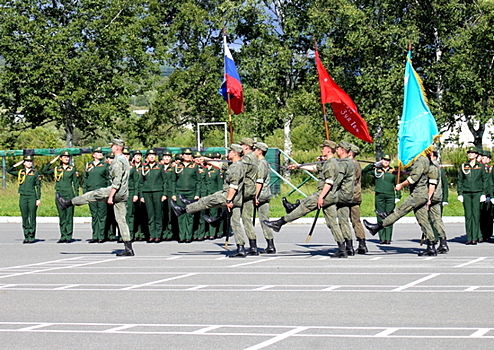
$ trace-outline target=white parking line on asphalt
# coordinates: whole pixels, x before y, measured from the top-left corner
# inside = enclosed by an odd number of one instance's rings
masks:
[[[400,287],[393,290],[394,291],[402,291],[406,289],[421,283],[428,280],[436,277],[440,275],[439,273],[435,273],[412,282]]]
[[[459,268],[467,266],[471,264],[473,264],[486,259],[488,257],[482,257],[475,259],[465,263],[458,265],[457,265],[453,267]]]
[[[492,329],[488,328],[482,328],[480,329],[479,329],[475,332],[470,335],[470,337],[482,337],[486,334]]]
[[[68,285],[60,287],[54,288],[54,290],[65,290],[71,288],[80,286],[80,284],[71,284],[69,285]]]
[[[227,266],[231,268],[234,267],[238,267],[248,265],[255,264],[259,263],[273,260],[278,259],[280,258],[278,257],[270,257],[272,258],[262,259],[261,259],[245,263],[233,265]]]
[[[479,288],[481,286],[471,286],[467,288],[463,291],[468,292],[473,291]]]
[[[388,328],[379,333],[374,335],[374,337],[386,337],[399,330],[399,328]]]
[[[196,275],[196,273],[188,273],[190,274],[181,275],[160,280],[150,282],[142,284],[135,285],[127,287],[120,289],[121,290],[130,290],[153,285],[158,284],[162,282],[165,282],[173,280],[178,279],[184,278]]]
[[[288,331],[279,335],[275,336],[275,337],[263,342],[245,349],[246,350],[256,350],[261,349],[273,344],[281,341],[285,339],[303,331],[304,331],[310,327],[298,327],[296,328]]]

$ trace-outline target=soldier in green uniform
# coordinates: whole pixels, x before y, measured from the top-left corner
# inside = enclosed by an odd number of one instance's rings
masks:
[[[493,220],[492,209],[493,209],[491,201],[494,196],[493,191],[492,166],[489,164],[491,160],[491,152],[483,149],[482,153],[482,157],[480,163],[484,164],[486,173],[488,174],[487,179],[488,183],[487,186],[488,192],[486,193],[487,199],[484,203],[481,204],[480,219],[480,229],[482,237],[482,241],[479,241],[479,243],[489,241],[492,235],[493,231]]]
[[[274,237],[272,229],[267,226],[264,222],[269,220],[269,214],[270,212],[269,203],[272,197],[270,186],[270,182],[271,168],[268,162],[265,158],[265,156],[268,150],[268,146],[266,143],[256,142],[254,149],[254,153],[257,157],[259,162],[257,174],[256,187],[256,195],[254,201],[256,207],[257,207],[259,215],[259,219],[267,245],[267,246],[262,253],[271,254],[277,253],[274,243]]]
[[[208,194],[207,192],[206,181],[207,169],[204,165],[204,156],[198,151],[193,154],[193,160],[196,166],[198,173],[199,184],[198,184],[200,192],[198,197],[204,197]],[[193,240],[198,241],[203,241],[205,237],[206,231],[206,224],[203,215],[205,214],[205,210],[194,214],[193,229]]]
[[[443,191],[443,184],[444,180],[441,173],[442,168],[438,158],[438,151],[434,150],[431,155],[431,161],[429,173],[429,200],[427,204],[429,206],[428,211],[430,224],[434,232],[435,240],[439,240],[439,247],[436,249],[439,254],[447,253],[449,249],[447,242],[445,227],[442,218],[442,210],[444,198]]]
[[[393,224],[408,213],[413,210],[418,223],[421,228],[424,237],[426,238],[427,248],[418,254],[420,256],[433,256],[438,255],[435,246],[434,235],[429,220],[427,203],[429,199],[429,181],[430,157],[431,151],[428,150],[427,157],[422,155],[418,156],[413,162],[411,172],[407,179],[395,186],[395,190],[399,191],[406,186],[410,186],[410,196],[406,198],[402,204],[396,208],[390,213],[377,212],[384,220],[373,225],[364,219],[364,224],[371,234],[374,235],[380,230]]]
[[[71,199],[79,194],[79,174],[74,165],[70,165],[70,153],[67,151],[62,151],[59,156],[56,157],[43,168],[43,173],[54,176],[56,193],[59,193],[63,198]],[[66,210],[61,210],[55,198],[55,201],[59,216],[60,239],[59,239],[58,243],[71,243],[73,234],[73,224],[74,208],[72,207]],[[53,168],[50,167],[60,158],[60,165]]]
[[[145,205],[147,214],[150,237],[148,242],[155,243],[161,242],[161,238],[163,221],[163,203],[166,199],[165,186],[165,181],[166,183],[163,167],[156,159],[156,152],[151,148],[147,153],[147,158],[148,162],[142,167],[139,186],[141,194],[141,202]]]
[[[101,147],[93,148],[93,161],[89,162],[86,164],[83,188],[84,193],[100,188],[108,186],[110,178],[109,173],[109,165],[103,161],[103,155]],[[107,203],[103,202],[95,202],[89,204],[89,206],[92,218],[92,238],[88,243],[103,243],[105,240],[105,232],[107,212]]]
[[[134,219],[134,229],[133,236],[135,241],[145,241],[149,234],[146,209],[144,203],[141,202],[140,191],[140,178],[142,170],[143,164],[142,159],[142,155],[141,151],[137,150],[134,154],[131,164],[131,171],[135,171],[138,173],[137,188],[138,190],[137,199],[134,203],[134,210],[135,214]]]
[[[476,245],[478,241],[482,239],[479,225],[480,217],[480,204],[486,201],[486,193],[489,193],[488,184],[489,184],[488,175],[483,164],[479,163],[476,159],[479,151],[476,147],[470,147],[467,151],[468,161],[462,164],[458,173],[458,200],[463,203],[465,215],[465,227],[467,239],[466,245]]]
[[[222,190],[223,186],[223,178],[224,176],[223,172],[219,166],[215,166],[207,161],[206,163],[206,175],[205,180],[206,196],[210,195],[218,191]],[[224,219],[215,224],[210,224],[206,222],[206,238],[211,240],[222,237]],[[206,211],[207,216],[215,218],[220,216],[222,208],[211,208]],[[205,156],[209,160],[218,160],[222,158],[219,152],[214,152]]]
[[[35,243],[36,223],[36,214],[37,208],[41,203],[41,176],[37,169],[33,168],[34,157],[27,155],[22,160],[11,167],[7,169],[7,173],[17,177],[17,182],[19,186],[18,192],[20,196],[19,199],[19,205],[21,213],[24,238],[23,243]],[[25,168],[18,170],[14,169],[23,164]]]
[[[171,186],[172,200],[179,205],[183,205],[183,199],[190,200],[197,200],[200,196],[200,177],[197,168],[192,159],[192,151],[188,148],[183,151],[182,156],[183,160],[175,166],[173,175],[172,176]],[[193,215],[188,213],[178,218],[179,238],[179,243],[188,243],[192,242],[193,232]]]
[[[361,222],[361,214],[360,205],[362,201],[362,193],[361,184],[362,170],[360,164],[356,159],[356,157],[360,152],[359,147],[353,144],[350,145],[349,157],[353,162],[355,171],[354,184],[354,194],[350,208],[350,221],[354,230],[356,238],[359,243],[359,245],[356,251],[357,254],[366,254],[368,251],[365,240],[365,232],[363,226]]]
[[[166,198],[163,202],[163,216],[162,239],[165,241],[169,241],[173,239],[173,232],[174,234],[173,226],[173,222],[174,214],[173,216],[170,204],[171,197],[170,186],[174,170],[172,162],[172,156],[171,151],[165,150],[163,154],[161,163],[163,168],[165,181],[165,196]]]
[[[372,176],[374,179],[375,205],[375,210],[381,212],[391,212],[394,210],[396,203],[401,199],[401,191],[395,191],[395,186],[397,182],[395,169],[390,166],[391,156],[388,154],[384,154],[379,162],[367,165],[362,171],[364,174]],[[379,231],[380,244],[390,244],[392,237],[393,225],[386,227]],[[377,219],[380,223],[383,219],[377,215]]]
[[[258,255],[257,243],[255,229],[252,220],[254,209],[254,199],[256,191],[257,170],[258,166],[258,160],[256,156],[253,152],[254,143],[253,139],[246,137],[242,139],[240,144],[243,150],[242,160],[245,166],[245,177],[243,189],[243,203],[241,211],[241,216],[244,229],[249,241],[249,248],[247,251],[247,255]],[[237,218],[235,211],[232,215],[232,227],[236,226],[240,228],[240,218]]]
[[[111,179],[110,186],[103,188],[97,189],[71,199],[65,199],[57,193],[57,201],[63,211],[72,206],[78,206],[95,202],[105,202],[110,205],[114,206],[115,217],[125,248],[123,251],[116,254],[118,256],[134,256],[130,234],[126,219],[128,191],[128,182],[130,171],[130,165],[126,157],[123,155],[124,141],[117,139],[113,139],[111,146],[112,151],[115,157],[109,169]]]
[[[209,196],[203,197],[196,201],[190,201],[185,207],[178,205],[174,200],[172,203],[172,209],[179,218],[185,215],[194,213],[216,207],[225,208],[229,211],[238,211],[239,218],[242,204],[242,190],[245,172],[245,165],[241,160],[242,147],[237,144],[231,144],[229,148],[228,158],[232,163],[225,172],[223,189]],[[242,258],[246,256],[245,247],[245,240],[241,230],[237,227],[233,227],[234,236],[237,247],[237,251],[228,257],[237,258]],[[220,167],[219,162],[209,161],[214,165]]]
[[[265,221],[263,222],[277,233],[285,223],[291,222],[303,216],[316,209],[322,209],[325,217],[327,226],[329,227],[338,245],[338,251],[330,255],[330,257],[339,258],[348,258],[345,240],[337,220],[337,204],[339,200],[339,193],[343,179],[338,162],[334,156],[336,152],[337,145],[334,141],[326,140],[320,145],[323,160],[325,159],[324,163],[320,163],[313,165],[305,165],[301,167],[296,164],[289,165],[289,169],[294,169],[301,168],[310,171],[318,171],[318,187],[317,191],[302,200],[297,204],[288,206],[284,206],[288,214],[275,221]]]

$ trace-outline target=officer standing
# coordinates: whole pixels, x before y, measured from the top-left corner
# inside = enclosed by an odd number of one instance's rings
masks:
[[[109,165],[103,161],[103,155],[101,147],[93,148],[93,161],[89,162],[86,164],[83,188],[84,193],[100,188],[108,186],[110,178],[109,173]],[[92,238],[88,243],[103,243],[105,239],[105,232],[107,213],[107,203],[103,202],[91,202],[89,206],[92,218]]]
[[[134,165],[130,162],[130,157],[131,157],[129,149],[126,146],[123,150],[123,154],[127,159],[131,166],[129,176],[129,195],[127,201],[127,213],[126,218],[131,240],[134,240],[135,224],[135,220],[136,204],[139,198],[139,185],[140,175],[138,171]]]
[[[105,202],[110,205],[114,205],[115,218],[125,247],[124,251],[117,253],[116,256],[134,256],[134,252],[132,248],[132,243],[126,218],[128,191],[128,180],[130,172],[130,165],[126,157],[123,155],[124,141],[117,139],[113,139],[111,146],[112,151],[115,156],[114,160],[111,165],[109,171],[111,178],[111,185],[107,187],[94,190],[69,200],[64,198],[57,193],[57,201],[63,211],[72,206],[78,206],[98,201]]]
[[[171,188],[172,200],[179,205],[183,205],[183,199],[190,200],[197,200],[200,196],[200,177],[196,166],[193,162],[191,149],[188,148],[183,151],[182,156],[183,160],[174,167],[174,172],[172,176]],[[179,243],[188,243],[192,242],[193,230],[193,215],[188,213],[178,218],[179,238]]]
[[[41,174],[33,167],[34,157],[27,155],[22,160],[11,167],[7,169],[7,173],[17,177],[17,182],[19,186],[18,192],[20,196],[19,199],[19,205],[21,213],[24,236],[24,243],[30,244],[35,242],[36,224],[36,216],[37,208],[41,203]],[[14,169],[23,163],[24,168],[19,170]]]
[[[493,200],[494,195],[493,190],[492,165],[489,164],[491,160],[491,152],[486,150],[482,150],[482,155],[480,163],[481,163],[485,166],[485,170],[487,174],[488,183],[487,186],[488,192],[486,193],[487,199],[484,203],[481,204],[480,221],[480,228],[483,242],[488,242],[492,236],[493,230],[493,224],[492,205],[491,200]]]
[[[166,198],[163,202],[163,216],[162,239],[165,241],[169,241],[173,239],[173,222],[174,214],[173,216],[170,204],[171,196],[170,187],[170,183],[172,180],[174,169],[172,165],[172,156],[171,151],[165,150],[162,156],[162,164],[164,173],[165,185],[165,194]]]
[[[483,165],[476,160],[479,152],[476,147],[469,147],[467,151],[468,161],[462,164],[458,173],[458,200],[463,203],[465,218],[465,228],[467,239],[466,245],[476,245],[479,240],[482,240],[479,223],[480,219],[480,204],[486,201],[486,194],[489,193],[488,184],[488,176]]]
[[[145,205],[147,214],[150,237],[148,242],[153,243],[157,243],[161,242],[162,227],[163,221],[163,203],[166,199],[165,188],[165,183],[166,181],[163,166],[156,161],[156,152],[151,148],[147,153],[147,157],[148,161],[142,168],[140,179],[141,202]]]
[[[269,220],[269,203],[272,197],[271,189],[270,188],[271,168],[268,162],[265,158],[265,156],[268,150],[268,146],[266,143],[256,142],[254,149],[254,153],[257,157],[259,161],[256,185],[256,194],[254,202],[259,214],[259,219],[267,245],[267,246],[262,253],[271,254],[277,253],[274,243],[274,237],[272,229],[267,226],[264,222]]]
[[[401,199],[401,191],[395,191],[395,186],[397,182],[395,169],[390,166],[391,158],[389,154],[384,154],[379,162],[367,165],[362,171],[364,174],[372,176],[374,179],[375,203],[375,210],[381,212],[391,212],[394,210],[396,203]],[[380,244],[391,244],[393,225],[386,227],[379,231]],[[382,221],[381,217],[377,215],[378,222]]]
[[[62,151],[59,156],[56,157],[45,166],[42,172],[48,175],[52,175],[53,174],[55,182],[55,191],[65,198],[70,199],[79,194],[79,174],[74,165],[70,165],[70,153],[67,151]],[[72,207],[66,210],[61,210],[56,200],[55,201],[59,216],[60,239],[59,239],[58,243],[71,243],[73,234],[73,224],[74,208]],[[51,166],[60,158],[60,165],[52,169]]]
[[[200,190],[199,197],[203,197],[207,195],[206,178],[207,173],[207,169],[204,165],[204,156],[198,151],[193,154],[193,160],[196,166],[198,172],[199,190]],[[198,241],[203,241],[205,237],[206,232],[206,224],[203,216],[206,212],[202,211],[194,214],[193,229],[193,240]]]

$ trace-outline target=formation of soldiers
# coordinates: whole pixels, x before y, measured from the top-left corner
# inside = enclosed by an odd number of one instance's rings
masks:
[[[102,243],[106,241],[145,241],[152,243],[175,240],[182,243],[227,237],[233,232],[237,249],[231,257],[275,253],[273,230],[279,232],[282,226],[316,210],[322,211],[339,249],[331,257],[340,258],[367,253],[365,234],[360,220],[361,188],[361,174],[373,176],[375,183],[377,224],[363,221],[372,236],[379,232],[380,244],[391,244],[392,225],[413,209],[427,247],[419,256],[432,256],[449,251],[442,216],[443,205],[447,205],[447,180],[438,158],[438,151],[432,147],[423,155],[415,159],[406,180],[397,184],[397,171],[390,166],[391,157],[385,153],[379,162],[368,165],[362,170],[356,158],[360,151],[358,147],[345,141],[339,143],[329,140],[320,145],[322,154],[318,162],[307,164],[290,164],[289,169],[302,169],[318,173],[318,187],[316,192],[304,199],[293,204],[283,198],[286,215],[275,221],[269,221],[270,183],[270,166],[265,157],[268,147],[265,143],[255,142],[250,138],[243,138],[240,144],[230,144],[226,161],[217,153],[194,153],[188,148],[174,156],[167,150],[159,156],[152,148],[143,155],[139,150],[132,154],[122,145],[121,153],[129,165],[125,221],[129,231],[128,238],[117,223],[113,203],[97,200],[88,201],[92,218],[92,237],[88,243]],[[101,148],[93,148],[93,160],[87,163],[83,177],[71,163],[69,152],[63,151],[43,168],[42,173],[55,179],[56,198],[63,198],[69,204],[56,200],[60,221],[60,243],[73,243],[73,205],[78,205],[79,185],[82,179],[83,194],[111,186],[115,177],[110,170],[115,154],[104,155]],[[492,235],[493,204],[491,154],[472,147],[467,150],[468,161],[462,164],[458,176],[458,199],[465,207],[467,245],[473,245],[488,240]],[[7,170],[18,179],[25,243],[33,243],[36,229],[36,210],[40,203],[40,187],[41,173],[34,169],[32,155],[27,157]],[[267,247],[263,250],[258,249],[253,217],[258,213]],[[411,194],[396,208],[401,196],[401,190],[408,185]],[[351,223],[358,246],[354,249]],[[16,169],[22,163],[25,168]]]

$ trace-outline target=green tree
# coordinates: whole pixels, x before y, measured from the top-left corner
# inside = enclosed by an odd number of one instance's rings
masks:
[[[0,15],[2,19],[0,26],[0,53],[5,59],[5,67],[0,73],[0,101],[3,115],[13,122],[20,113],[24,122],[13,124],[17,128],[34,127],[52,122],[66,130],[67,144],[71,147],[73,130],[77,128],[88,134],[93,134],[103,129],[116,133],[115,120],[129,117],[128,98],[147,86],[154,73],[158,76],[158,63],[152,52],[154,45],[153,29],[155,22],[146,1],[134,0],[88,0],[78,1],[56,0],[37,0],[15,1],[0,0]]]

